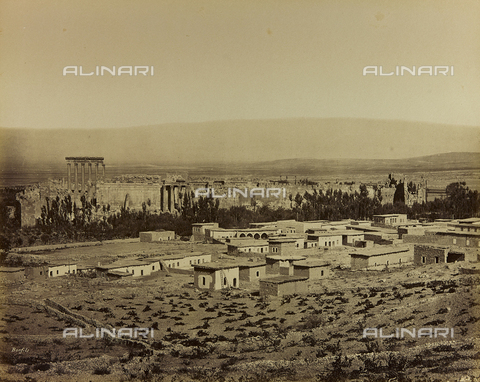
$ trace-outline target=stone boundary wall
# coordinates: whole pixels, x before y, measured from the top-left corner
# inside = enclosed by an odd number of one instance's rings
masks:
[[[57,317],[73,323],[83,328],[90,326],[93,326],[97,328],[106,328],[111,330],[114,329],[111,325],[102,323],[99,321],[73,312],[60,304],[49,299],[45,299],[43,303],[36,301],[31,301],[31,305],[38,309],[41,309]],[[109,340],[124,345],[132,347],[140,347],[144,349],[152,351],[152,355],[154,351],[149,344],[138,340],[126,338],[113,338],[109,336],[104,336]]]

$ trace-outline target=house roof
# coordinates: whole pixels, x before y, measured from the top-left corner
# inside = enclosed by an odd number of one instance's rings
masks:
[[[144,261],[136,260],[120,260],[109,264],[98,266],[95,267],[98,269],[103,269],[105,270],[114,269],[127,267],[144,266],[146,265]]]
[[[254,240],[243,240],[239,239],[241,240],[236,240],[225,243],[229,246],[240,247],[249,247],[268,246],[268,241],[264,240],[258,240],[252,239]]]
[[[210,270],[214,271],[218,270],[227,269],[238,268],[238,264],[228,263],[205,263],[201,264],[193,265],[195,271],[196,270]]]
[[[406,216],[406,214],[382,214],[378,215],[373,215],[373,217],[391,217]]]
[[[342,236],[342,233],[339,231],[327,231],[329,232],[319,233],[308,234],[308,236],[319,237],[327,237],[338,236]],[[359,235],[363,234],[364,233],[359,233]]]
[[[296,239],[294,240],[304,239],[305,235],[303,234],[292,233],[290,234],[281,234],[269,237],[271,238],[269,239]]]
[[[26,268],[18,267],[0,267],[0,272],[12,273],[22,271],[26,270],[24,269]]]
[[[158,231],[143,231],[138,233],[142,234],[159,233],[168,234],[172,234],[176,233],[174,231],[160,230]]]
[[[466,231],[460,232],[456,231],[442,230],[438,230],[437,229],[436,234],[441,235],[446,235],[464,237],[468,236],[473,237],[480,237],[480,233],[478,232],[464,232]]]
[[[109,275],[119,276],[121,277],[132,276],[133,274],[128,272],[124,272],[112,270],[113,271],[110,271],[106,274]]]
[[[480,224],[480,218],[465,218],[467,219],[462,219],[457,222],[460,224]]]
[[[262,262],[248,262],[246,263],[242,263],[238,264],[238,266],[240,269],[245,268],[253,268],[257,267],[266,266],[266,263]]]
[[[330,263],[323,260],[306,260],[296,261],[293,263],[294,267],[305,268],[325,267],[330,265]]]
[[[206,255],[208,255],[202,252],[197,251],[195,252],[187,252],[182,254],[178,254],[164,255],[150,257],[140,258],[136,259],[139,261],[148,262],[152,262],[170,260],[182,259],[187,258],[201,256]]]
[[[293,243],[297,241],[298,239],[287,237],[271,237],[273,238],[269,238],[268,241],[270,243]]]
[[[49,263],[48,266],[49,267],[67,266],[73,266],[71,267],[78,265],[75,263]]]
[[[306,259],[306,256],[298,255],[272,255],[270,256],[266,256],[266,259],[270,259],[278,261],[298,261]]]
[[[260,278],[260,282],[268,282],[276,284],[281,284],[291,282],[304,281],[308,279],[307,277],[291,276],[277,276],[269,278],[261,279]]]
[[[387,255],[397,253],[406,252],[410,251],[408,247],[383,248],[374,248],[350,253],[350,256],[370,257]]]

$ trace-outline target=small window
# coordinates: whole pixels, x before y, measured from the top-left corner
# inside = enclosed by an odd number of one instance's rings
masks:
[[[439,258],[437,255],[435,258],[435,263],[439,263]]]
[[[43,275],[43,273],[44,272],[40,271],[40,275]]]
[[[259,277],[260,273],[259,271],[256,271],[256,277]]]
[[[152,266],[152,270],[155,270],[155,266]]]
[[[427,257],[423,256],[421,258],[421,263],[426,263],[426,258]]]
[[[144,272],[145,271],[141,270],[141,274],[143,277]]]
[[[53,276],[53,271],[50,271],[50,276]]]
[[[204,277],[202,277],[202,285],[206,285],[206,278]]]
[[[324,274],[324,271],[322,269],[321,271],[321,276],[325,275]]]
[[[177,263],[177,267],[179,267],[180,263],[178,261]]]
[[[227,285],[227,279],[228,278],[224,277],[224,285]]]
[[[59,270],[58,271],[57,269],[56,274],[59,274]]]
[[[134,270],[132,268],[132,274],[134,274]]]

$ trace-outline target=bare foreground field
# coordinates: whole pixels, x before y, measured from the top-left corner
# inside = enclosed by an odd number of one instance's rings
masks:
[[[440,264],[417,268],[410,266],[382,271],[352,272],[342,266],[349,263],[348,250],[318,252],[318,256],[331,262],[335,273],[330,280],[310,280],[308,295],[260,298],[257,284],[243,285],[241,289],[212,292],[194,289],[192,275],[159,273],[144,278],[107,281],[101,278],[69,277],[8,285],[2,297],[0,331],[2,337],[0,381],[198,381],[265,382],[273,380],[309,381],[364,380],[385,381],[471,381],[480,380],[478,331],[480,280],[478,276],[458,274],[459,264]],[[91,264],[110,262],[117,258],[151,254],[202,251],[219,256],[222,246],[180,243],[120,243],[21,255],[26,257],[78,261]],[[116,328],[129,327],[154,328],[154,339],[131,341],[111,339],[62,338],[63,328],[81,326],[72,315],[61,312],[56,304],[60,304],[70,312]],[[384,335],[394,333],[396,328],[454,328],[454,337],[442,338],[362,338],[363,328],[383,328]],[[94,333],[94,327],[84,327],[84,334]]]

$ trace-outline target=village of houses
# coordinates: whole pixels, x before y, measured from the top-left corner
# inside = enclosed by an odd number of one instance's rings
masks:
[[[408,221],[405,214],[376,215],[373,221],[284,221],[253,223],[246,229],[222,229],[215,223],[195,223],[191,241],[182,241],[169,231],[142,232],[138,238],[99,243],[87,243],[25,248],[11,252],[10,256],[24,261],[23,267],[2,267],[0,271],[7,293],[3,294],[0,328],[3,338],[1,372],[13,381],[28,377],[40,381],[101,381],[108,374],[111,380],[148,380],[177,381],[180,374],[187,380],[221,380],[222,373],[247,381],[272,380],[278,377],[290,380],[317,380],[340,353],[356,360],[346,367],[353,374],[372,375],[377,372],[405,373],[420,378],[427,372],[432,378],[463,377],[477,363],[476,324],[480,317],[476,309],[479,284],[480,219],[444,220],[427,223]],[[414,337],[407,340],[387,338],[379,342],[362,336],[364,329],[377,327],[389,332],[403,326],[413,333],[423,327],[454,328],[455,338]],[[152,337],[132,339],[134,343],[118,338],[84,339],[72,328],[81,327],[87,337],[100,328],[107,328],[111,333],[122,328],[151,328]],[[381,366],[391,362],[399,367],[403,364],[384,351],[392,351],[410,362],[399,369]],[[75,331],[74,337],[64,338],[65,327]],[[374,357],[377,367],[367,364],[366,357]]]
[[[379,270],[412,265],[420,267],[430,264],[463,262],[466,272],[475,273],[480,251],[480,218],[457,220],[440,219],[432,223],[422,223],[408,220],[405,214],[374,215],[374,221],[310,221],[298,222],[293,220],[259,223],[251,223],[249,229],[222,229],[215,223],[195,223],[192,228],[193,232],[191,242],[214,244],[218,254],[213,256],[207,249],[200,252],[191,250],[173,254],[162,254],[162,243],[175,241],[175,233],[171,231],[141,232],[139,242],[159,243],[158,254],[131,256],[106,264],[89,265],[71,260],[32,267],[0,267],[2,278],[8,282],[49,279],[64,276],[87,275],[105,278],[109,280],[139,278],[159,274],[191,274],[195,288],[209,290],[254,287],[263,295],[278,296],[295,293],[308,293],[308,280],[328,279],[334,277],[334,268],[357,270]],[[224,250],[218,250],[218,244],[223,245]]]

